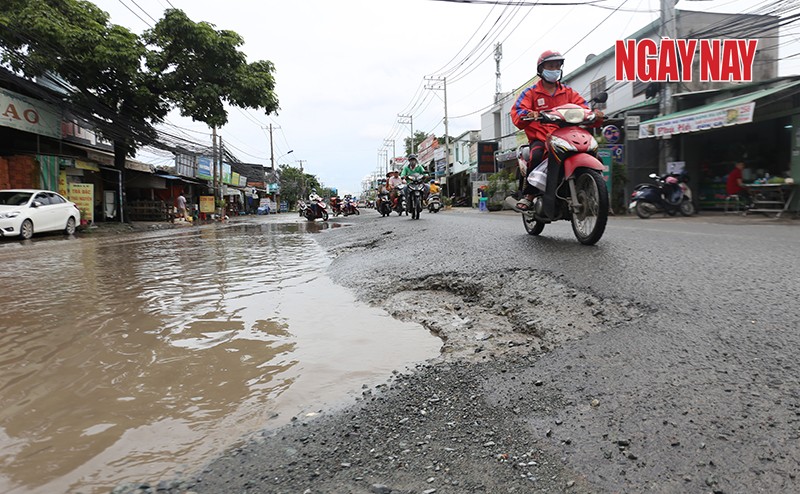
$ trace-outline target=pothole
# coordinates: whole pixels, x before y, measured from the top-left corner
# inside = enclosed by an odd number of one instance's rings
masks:
[[[628,301],[613,300],[569,286],[549,274],[528,270],[517,270],[503,273],[482,273],[471,276],[453,273],[436,274],[413,280],[404,280],[393,285],[394,294],[378,302],[393,316],[402,320],[417,322],[439,336],[444,342],[442,350],[444,359],[482,359],[486,353],[509,356],[550,351],[566,342],[580,339],[589,334],[601,332],[642,317],[645,311],[643,307]]]

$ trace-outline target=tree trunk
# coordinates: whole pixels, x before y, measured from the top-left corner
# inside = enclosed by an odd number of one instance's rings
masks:
[[[119,172],[119,178],[121,185],[120,189],[118,193],[119,197],[119,213],[120,222],[130,221],[125,214],[125,206],[127,202],[126,197],[126,172],[125,165],[127,158],[129,147],[128,143],[123,140],[114,140],[114,166]]]

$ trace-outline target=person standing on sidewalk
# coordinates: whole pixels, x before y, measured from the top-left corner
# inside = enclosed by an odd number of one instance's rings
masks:
[[[183,193],[178,196],[177,200],[178,218],[186,220],[186,199]]]

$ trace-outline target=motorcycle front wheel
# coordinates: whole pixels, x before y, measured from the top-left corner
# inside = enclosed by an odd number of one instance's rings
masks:
[[[593,245],[600,240],[607,224],[609,205],[608,191],[605,182],[599,172],[591,169],[587,169],[577,177],[575,185],[579,207],[577,211],[573,211],[571,220],[574,233],[579,242],[585,245]]]
[[[421,198],[417,196],[413,198],[412,215],[412,219],[419,219],[422,208],[421,202]]]
[[[322,216],[323,221],[327,221],[329,217],[327,211],[322,211]]]

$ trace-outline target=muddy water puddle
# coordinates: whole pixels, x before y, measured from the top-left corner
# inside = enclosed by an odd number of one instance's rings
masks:
[[[191,472],[249,433],[288,422],[292,416],[318,410],[360,390],[362,384],[382,382],[392,371],[437,355],[442,342],[417,325],[398,322],[383,311],[361,303],[324,275],[330,259],[313,239],[313,233],[324,235],[326,226],[279,222],[267,217],[251,223],[109,237],[35,240],[32,244],[0,243],[0,259],[4,272],[0,302],[0,493],[106,493],[120,483],[157,478],[173,478],[177,472]]]

